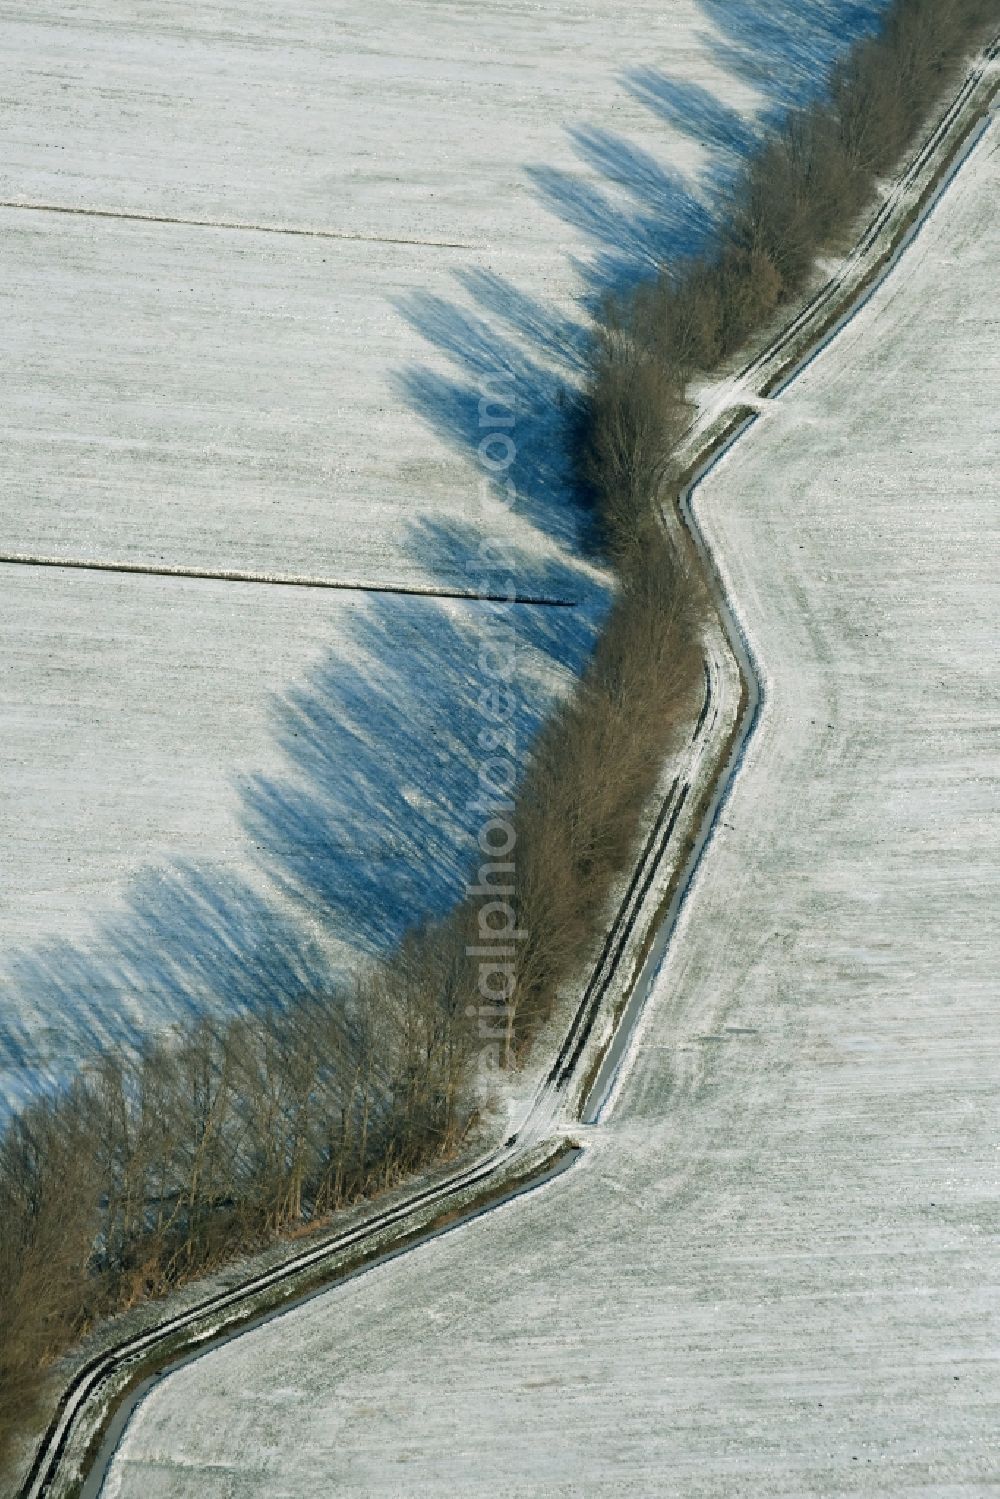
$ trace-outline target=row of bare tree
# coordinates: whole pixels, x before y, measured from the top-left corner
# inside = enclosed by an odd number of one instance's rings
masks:
[[[711,370],[767,325],[780,304],[801,289],[819,251],[835,246],[873,193],[877,176],[892,167],[914,136],[970,46],[1000,14],[997,0],[894,0],[879,34],[860,41],[836,68],[825,96],[792,114],[749,161],[733,188],[717,234],[708,252],[681,265],[670,265],[624,298],[609,300],[594,344],[587,412],[581,424],[581,470],[602,516],[610,548],[619,555],[633,548],[648,532],[651,503],[669,473],[676,434],[683,420],[686,384],[695,373]]]
[[[104,1056],[63,1093],[25,1108],[0,1138],[0,1453],[33,1410],[45,1364],[96,1319],[388,1185],[455,1147],[475,1107],[469,1081],[483,1032],[475,960],[478,906],[468,899],[441,924],[409,935],[392,959],[365,972],[343,993],[320,995],[282,1015],[197,1026],[153,1044],[140,1055]],[[795,114],[747,166],[711,256],[663,272],[623,300],[609,301],[594,334],[588,387],[579,413],[581,474],[593,495],[622,581],[616,602],[579,688],[540,734],[516,799],[513,903],[519,928],[512,993],[498,1012],[505,1063],[524,1053],[596,936],[612,883],[626,865],[665,751],[697,709],[701,676],[699,579],[683,554],[653,523],[654,502],[669,483],[691,375],[730,353],[802,284],[815,253],[847,225],[933,103],[942,79],[997,7],[997,0],[895,0],[880,36],[862,42],[836,71],[828,99]]]
[[[140,1054],[108,1054],[86,1067],[69,1090],[31,1104],[13,1120],[0,1141],[0,1436],[9,1440],[31,1408],[44,1365],[95,1319],[157,1294],[228,1258],[252,1250],[283,1231],[383,1189],[453,1146],[470,1116],[466,1079],[471,1027],[446,976],[447,950],[436,933],[412,936],[389,962],[369,968],[346,992],[318,996],[274,1017],[246,1016],[216,1026],[206,1021],[150,1043]]]

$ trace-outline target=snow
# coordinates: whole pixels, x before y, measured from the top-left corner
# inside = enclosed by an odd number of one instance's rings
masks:
[[[891,278],[839,338],[773,403],[701,488],[696,506],[766,677],[763,716],[668,953],[612,1113],[586,1132],[583,1163],[543,1189],[329,1294],[169,1377],[135,1414],[104,1490],[113,1499],[256,1494],[459,1495],[984,1493],[995,1478],[997,1272],[995,1087],[1000,1047],[996,1008],[998,839],[997,644],[998,306],[996,276],[1000,133],[994,123]]]
[[[4,1021],[0,1031],[0,1084],[11,1099],[39,1073],[65,1076],[78,1056],[219,1003],[219,995],[258,1006],[288,1000],[394,935],[390,922],[427,900],[443,905],[461,893],[465,862],[464,808],[475,782],[475,662],[481,631],[472,606],[460,602],[73,571],[55,573],[56,588],[39,589],[36,569],[6,568],[0,615],[8,656],[1,694],[11,826],[0,848],[0,878],[13,893],[5,925],[27,941],[5,957]],[[562,659],[579,651],[587,629],[571,610],[551,610],[537,626],[515,607],[524,702],[519,724],[526,738],[543,704],[566,682]],[[415,699],[410,681],[434,657],[437,671]]]
[[[0,173],[2,433],[0,556],[303,575],[349,584],[468,588],[470,557],[484,534],[508,547],[521,591],[579,600],[574,611],[518,612],[522,744],[589,652],[611,585],[589,557],[586,528],[568,489],[559,390],[576,379],[588,299],[664,255],[695,247],[710,220],[714,195],[749,138],[747,121],[813,89],[832,55],[876,15],[883,0],[818,0],[778,9],[716,1],[631,5],[627,27],[611,0],[489,6],[310,0],[152,4],[0,6],[6,133]],[[471,846],[460,797],[474,755],[475,644],[488,625],[480,605],[311,594],[1,564],[0,637],[7,666],[0,817],[0,1089],[8,1100],[88,1051],[204,1005],[257,1002],[391,940],[406,922],[455,898]],[[479,399],[483,379],[500,375],[513,393],[516,505],[481,507]],[[253,933],[282,931],[278,960]]]

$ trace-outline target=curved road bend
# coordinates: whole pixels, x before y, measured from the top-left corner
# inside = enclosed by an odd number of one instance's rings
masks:
[[[1000,872],[995,703],[997,695],[996,346],[1000,141],[992,125],[899,269],[698,490],[697,515],[766,672],[767,705],[667,954],[613,1097],[576,1168],[540,1193],[459,1230],[199,1361],[164,1383],[134,1417],[105,1485],[110,1496],[330,1491],[347,1494],[870,1494],[983,1492],[995,1476],[997,1245],[990,1226],[995,1168],[994,1092],[1000,1046],[993,986],[1000,956],[992,913]]]

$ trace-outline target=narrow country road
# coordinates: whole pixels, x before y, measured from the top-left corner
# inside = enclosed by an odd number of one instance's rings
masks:
[[[1000,133],[994,120],[902,263],[827,350],[774,402],[699,490],[696,512],[765,677],[764,711],[614,1091],[577,1167],[542,1188],[202,1358],[166,1380],[135,1413],[104,1487],[114,1499],[270,1495],[847,1494],[980,1494],[996,1478],[995,1417],[998,1402],[995,1083],[1000,1059],[995,908],[1000,869],[997,471],[998,296]]]

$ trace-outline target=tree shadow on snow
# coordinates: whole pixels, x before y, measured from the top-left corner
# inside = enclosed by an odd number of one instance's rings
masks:
[[[306,995],[332,991],[340,977],[298,919],[247,881],[218,868],[178,862],[171,870],[148,870],[134,881],[124,906],[99,918],[92,944],[56,940],[13,953],[6,963],[4,978],[20,1002],[6,1008],[0,1035],[0,1076],[4,1084],[2,1096],[8,1106],[43,1084],[64,1083],[81,1060],[117,1047],[137,1048],[151,1032],[206,1016],[215,1017],[246,1011],[261,1013],[284,1009]]]
[[[123,906],[98,918],[93,942],[52,941],[14,952],[5,962],[3,979],[19,1004],[8,1006],[0,1033],[0,1092],[8,1107],[43,1084],[62,1084],[80,1061],[113,1047],[137,1048],[149,1033],[200,1017],[281,1010],[306,995],[340,991],[352,953],[369,956],[386,951],[418,920],[443,914],[463,893],[484,814],[474,806],[484,754],[477,738],[487,722],[478,705],[484,680],[477,658],[503,625],[513,631],[516,667],[512,690],[517,769],[556,695],[589,658],[609,594],[574,558],[511,556],[514,574],[546,597],[585,597],[577,608],[552,608],[380,595],[359,602],[347,651],[333,650],[271,704],[274,732],[285,762],[281,775],[249,777],[240,788],[248,867],[238,876],[217,865],[184,862],[166,870],[148,870],[134,881]],[[416,555],[468,557],[481,540],[476,529],[426,520],[415,532]]]
[[[600,623],[597,592],[590,609],[556,609],[387,598],[369,600],[354,630],[352,661],[330,654],[303,684],[291,687],[277,706],[277,732],[287,769],[280,778],[256,777],[245,795],[245,823],[251,841],[266,851],[269,872],[286,895],[320,923],[334,921],[339,936],[361,951],[373,954],[390,948],[415,920],[442,914],[462,895],[484,813],[476,808],[479,769],[485,757],[478,737],[488,723],[479,708],[479,695],[485,682],[477,657],[504,625],[513,631],[516,667],[511,692],[518,770],[559,686],[583,667]],[[567,581],[558,565],[536,581],[553,589],[579,585],[574,573]]]
[[[124,907],[98,920],[96,941],[85,946],[59,941],[12,954],[4,978],[18,997],[0,1028],[0,1066],[11,1098],[33,1078],[63,1079],[82,1055],[117,1044],[137,1045],[150,1030],[194,1016],[286,1007],[302,995],[337,988],[343,951],[384,952],[414,921],[444,912],[462,893],[482,813],[471,810],[481,758],[478,650],[502,616],[488,604],[371,595],[356,612],[348,640],[273,703],[274,731],[284,757],[283,774],[243,779],[240,792],[251,867],[244,879],[217,867],[185,863],[137,878]],[[695,181],[626,136],[580,122],[568,130],[578,169],[527,168],[542,206],[582,237],[576,298],[547,303],[484,266],[457,271],[454,300],[414,291],[396,305],[427,344],[430,360],[395,373],[396,392],[451,449],[468,457],[471,493],[485,472],[477,460],[484,381],[505,392],[513,422],[515,511],[529,527],[511,565],[520,592],[576,600],[574,609],[515,607],[509,611],[519,650],[516,725],[519,764],[558,692],[586,663],[611,596],[608,578],[584,561],[595,545],[593,522],[574,487],[566,440],[568,414],[584,367],[589,311],[599,299],[704,248],[738,162],[755,146],[762,123],[813,95],[840,50],[875,25],[888,0],[701,1],[717,61],[760,93],[759,119],[747,121],[713,93],[652,63],[627,74],[622,86],[656,118],[698,140],[706,149],[707,167]],[[423,517],[411,527],[411,552],[428,577],[448,586],[467,579],[484,527]]]
[[[755,0],[698,0],[712,27],[709,39],[719,66],[758,90],[763,99],[763,107],[773,119],[819,95],[836,61],[859,37],[876,32],[890,0],[774,0],[767,5]]]

